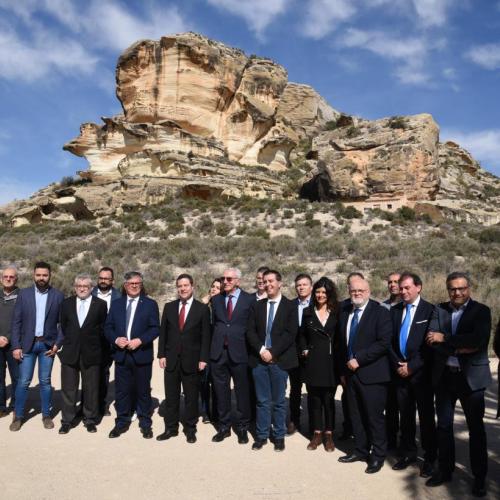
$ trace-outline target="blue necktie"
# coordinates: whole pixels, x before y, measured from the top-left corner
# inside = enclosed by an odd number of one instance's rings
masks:
[[[269,301],[269,309],[266,329],[265,346],[267,348],[272,348],[271,333],[274,317],[274,310],[275,302],[273,301]]]
[[[348,349],[348,353],[349,359],[353,359],[354,357],[353,347],[354,345],[356,335],[358,330],[359,322],[359,313],[361,309],[356,308],[353,315],[350,326],[349,334]]]
[[[403,322],[400,329],[399,343],[400,345],[400,351],[404,358],[406,358],[406,348],[409,331],[411,323],[411,310],[413,306],[412,304],[406,304],[406,314]]]

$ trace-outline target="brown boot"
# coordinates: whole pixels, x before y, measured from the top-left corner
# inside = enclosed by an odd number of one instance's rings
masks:
[[[312,438],[307,447],[308,450],[316,450],[318,446],[322,445],[322,434],[321,432],[317,432],[315,431]]]
[[[327,452],[332,452],[335,450],[335,446],[333,440],[333,436],[331,432],[326,432],[325,435],[324,447]]]

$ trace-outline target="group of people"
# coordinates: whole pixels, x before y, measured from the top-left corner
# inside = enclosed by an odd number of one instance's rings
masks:
[[[155,438],[160,442],[179,435],[181,390],[184,395],[183,429],[187,443],[195,443],[201,393],[203,421],[215,423],[217,431],[211,440],[218,443],[230,437],[233,428],[240,444],[249,443],[248,430],[255,425],[253,450],[260,450],[271,440],[275,451],[285,450],[285,436],[301,429],[302,384],[307,387],[309,450],[335,451],[335,392],[342,387],[343,432],[339,439],[354,439],[353,451],[338,458],[340,463],[365,462],[368,475],[382,469],[389,448],[399,446],[400,458],[391,468],[402,471],[417,461],[416,425],[418,416],[424,460],[419,472],[430,488],[451,481],[455,466],[453,423],[457,399],[462,404],[469,432],[471,469],[474,479],[471,492],[478,497],[486,495],[487,446],[484,422],[485,390],[491,382],[488,353],[491,324],[491,309],[471,298],[471,281],[466,273],[454,272],[445,279],[450,301],[434,306],[421,297],[422,280],[412,272],[392,273],[386,278],[390,296],[383,304],[372,299],[368,280],[359,272],[349,274],[347,281],[348,299],[340,300],[336,285],[326,276],[314,282],[309,274],[299,274],[295,280],[296,297],[289,299],[282,294],[283,280],[279,271],[265,267],[257,269],[255,294],[241,289],[241,271],[231,267],[212,283],[209,294],[201,300],[194,298],[194,280],[187,272],[176,278],[177,299],[165,304],[160,320],[158,303],[146,294],[141,272],[126,272],[121,293],[114,286],[114,272],[109,266],[99,269],[96,287],[90,275],[80,274],[74,280],[74,295],[67,298],[50,284],[51,268],[45,261],[34,264],[33,286],[17,289],[17,269],[12,265],[3,269],[0,296],[0,417],[14,411],[10,431],[19,431],[24,423],[27,394],[37,362],[43,427],[53,429],[51,373],[55,355],[60,357],[62,402],[60,434],[67,434],[79,421],[78,409],[87,431],[93,434],[103,416],[109,415],[108,392],[111,365],[115,362],[115,424],[108,437],[117,438],[127,431],[135,414],[143,437],[153,438],[151,384],[154,355],[153,341],[158,338],[157,361],[165,376],[164,431]],[[7,405],[5,377],[7,367],[11,378],[10,409]],[[232,421],[231,381],[236,398],[236,410]],[[290,388],[288,409],[286,394],[288,380]]]

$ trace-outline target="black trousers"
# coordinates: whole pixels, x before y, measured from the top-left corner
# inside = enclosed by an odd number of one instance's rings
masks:
[[[71,425],[77,414],[76,408],[78,401],[78,391],[81,375],[82,383],[82,392],[83,420],[85,424],[97,424],[99,417],[99,383],[100,365],[95,365],[85,366],[80,357],[78,365],[61,364],[62,423]]]
[[[199,416],[198,407],[198,399],[200,387],[200,374],[197,372],[191,373],[187,373],[182,370],[180,361],[178,361],[174,369],[164,371],[165,403],[165,429],[174,431],[178,429],[180,417],[180,405],[181,383],[184,394],[185,408],[183,425],[185,432],[195,432],[197,421]]]
[[[200,373],[200,393],[202,413],[208,417],[212,423],[216,423],[218,420],[218,416],[216,404],[216,397],[214,389],[210,364],[207,364],[206,368]]]
[[[106,354],[102,364],[101,365],[99,381],[99,410],[102,416],[104,414],[109,405],[107,401],[109,381],[110,379],[110,370],[113,362],[113,358],[110,354]]]
[[[310,418],[310,426],[312,431],[328,431],[333,432],[335,425],[335,387],[322,387],[307,385],[308,403]]]
[[[290,422],[294,423],[296,427],[300,427],[301,400],[302,396],[303,374],[303,368],[299,366],[290,370],[289,371],[289,379],[290,387],[289,398],[290,418]]]
[[[469,433],[469,453],[472,472],[475,478],[482,479],[486,477],[488,467],[487,440],[483,419],[485,411],[484,389],[472,392],[462,372],[454,373],[446,369],[436,387],[436,407],[439,465],[440,471],[446,474],[452,473],[455,467],[455,449],[453,425],[456,402],[459,400],[464,412]]]
[[[230,429],[231,425],[231,386],[230,388],[231,376],[233,379],[237,405],[236,420],[235,425],[238,430],[247,430],[249,425],[251,413],[250,406],[248,375],[248,367],[247,363],[234,363],[230,358],[227,350],[224,349],[219,359],[215,361],[211,361],[212,376],[217,399],[217,405],[219,420],[219,430],[225,430]]]
[[[343,423],[343,430],[344,434],[351,435],[353,434],[353,429],[350,411],[347,390],[346,388],[342,388],[341,402],[342,406],[343,418],[344,418]]]
[[[417,457],[416,430],[416,410],[418,411],[420,430],[420,439],[422,447],[424,451],[424,459],[430,462],[434,462],[437,457],[437,441],[435,417],[434,402],[434,393],[430,380],[426,379],[413,383],[408,379],[399,378],[396,382],[397,395],[400,418],[401,440],[400,450],[403,456]]]
[[[397,380],[393,380],[388,384],[387,398],[385,411],[386,421],[386,426],[387,438],[389,447],[396,447],[398,440],[398,434],[400,430],[400,419],[398,397]]]
[[[366,458],[370,457],[376,460],[384,460],[387,453],[386,425],[384,411],[386,403],[387,393],[387,384],[363,384],[359,379],[356,373],[347,375],[347,391],[355,444],[355,453]]]

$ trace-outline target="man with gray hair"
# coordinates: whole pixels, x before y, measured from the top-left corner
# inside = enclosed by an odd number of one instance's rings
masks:
[[[58,354],[61,364],[62,413],[61,426],[58,434],[66,434],[75,426],[78,389],[81,374],[82,384],[83,418],[84,424],[88,432],[93,433],[97,431],[96,427],[99,417],[99,382],[100,368],[105,350],[104,325],[107,314],[107,306],[105,301],[91,295],[92,287],[92,278],[86,274],[76,276],[74,283],[75,295],[65,299],[61,307],[61,331],[57,341],[59,349]]]

